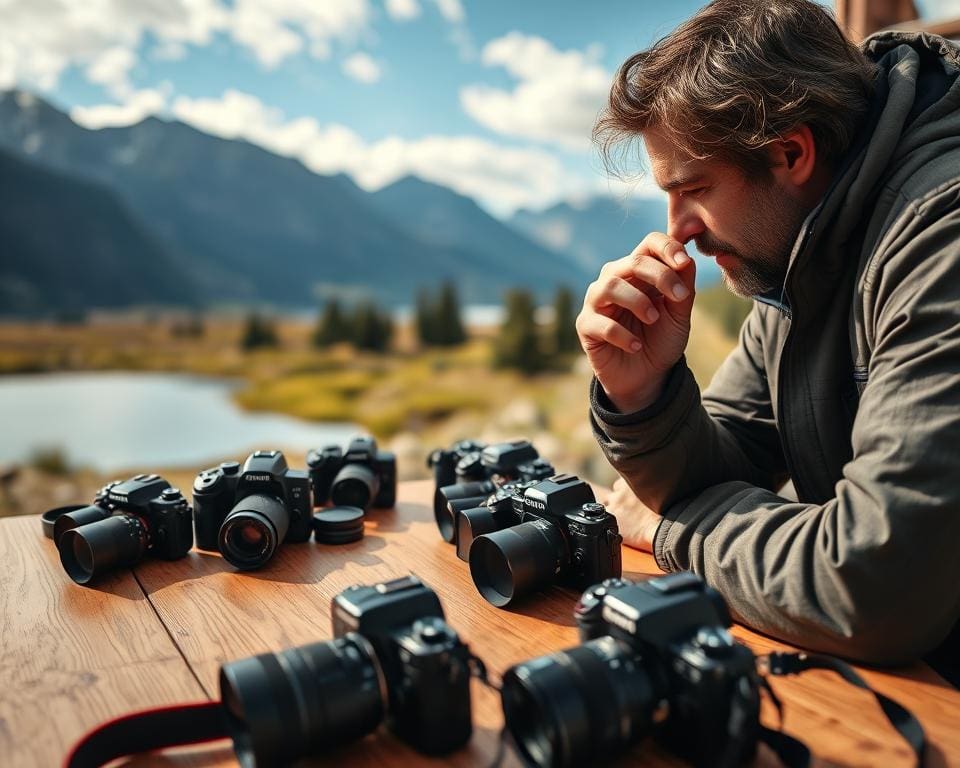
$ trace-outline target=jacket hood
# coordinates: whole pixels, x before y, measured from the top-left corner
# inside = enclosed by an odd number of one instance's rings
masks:
[[[895,211],[897,192],[905,180],[927,165],[936,162],[944,153],[960,145],[960,48],[941,37],[924,33],[883,32],[866,39],[862,50],[878,66],[875,91],[858,140],[848,151],[835,176],[834,182],[816,209],[812,211],[795,242],[787,278],[787,289],[803,290],[803,284],[842,272],[844,261],[858,255],[846,253],[844,247],[860,228],[868,226],[876,236],[880,227],[890,223],[888,214]],[[896,176],[896,185],[887,183]]]

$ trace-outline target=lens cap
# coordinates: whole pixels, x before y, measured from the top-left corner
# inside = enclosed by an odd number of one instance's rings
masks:
[[[315,538],[318,543],[333,544],[345,544],[360,540],[364,535],[364,512],[362,508],[351,506],[338,506],[319,510],[314,514],[313,523]]]
[[[84,508],[89,505],[85,504],[76,504],[50,509],[41,514],[41,520],[44,537],[54,540],[54,527],[57,520],[64,515]]]

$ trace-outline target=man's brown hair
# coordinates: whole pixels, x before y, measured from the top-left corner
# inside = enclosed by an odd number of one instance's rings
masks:
[[[764,154],[757,151],[803,123],[813,132],[819,157],[833,164],[849,146],[868,107],[876,68],[843,34],[828,10],[808,0],[715,0],[649,49],[633,55],[620,67],[611,89],[609,100],[593,131],[608,169],[617,172],[616,149],[628,149],[641,132],[654,127],[667,133],[680,150],[696,158],[718,157],[757,172],[766,168]]]

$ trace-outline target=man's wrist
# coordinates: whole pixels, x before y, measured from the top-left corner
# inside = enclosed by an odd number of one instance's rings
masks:
[[[667,377],[663,376],[655,381],[645,386],[634,388],[627,392],[613,392],[600,382],[601,386],[610,402],[622,414],[629,414],[644,410],[658,401],[662,395]]]

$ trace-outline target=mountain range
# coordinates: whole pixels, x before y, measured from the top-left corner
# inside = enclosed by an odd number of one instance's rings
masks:
[[[543,233],[542,214],[527,212],[506,224],[488,214],[470,198],[411,176],[370,194],[344,175],[324,176],[312,172],[295,159],[279,156],[246,142],[215,137],[178,122],[149,118],[132,126],[88,130],[39,97],[22,91],[0,92],[0,163],[4,209],[0,218],[0,314],[46,314],[52,310],[141,305],[228,306],[266,305],[286,309],[310,308],[326,298],[370,296],[390,305],[410,304],[418,288],[453,279],[464,303],[500,302],[505,289],[522,285],[546,300],[559,284],[580,291],[611,251],[604,215],[589,225],[582,210],[574,239],[560,247]]]

